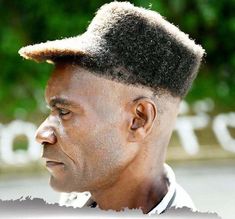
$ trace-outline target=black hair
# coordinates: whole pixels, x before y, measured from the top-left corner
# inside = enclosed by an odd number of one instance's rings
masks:
[[[184,97],[187,93],[197,73],[204,52],[203,48],[192,40],[184,33],[164,19],[161,15],[156,12],[142,8],[136,7],[128,2],[112,2],[101,7],[90,24],[86,32],[80,36],[63,40],[54,41],[27,47],[20,52],[25,57],[37,60],[44,60],[48,59],[57,62],[62,59],[70,59],[85,68],[102,76],[128,84],[139,85],[147,87],[157,92],[160,90],[168,90],[173,96]]]

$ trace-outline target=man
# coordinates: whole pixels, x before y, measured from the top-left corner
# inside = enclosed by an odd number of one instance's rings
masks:
[[[197,72],[204,50],[176,27],[165,20],[156,12],[136,7],[127,2],[112,2],[101,7],[90,24],[86,32],[80,36],[38,44],[22,48],[19,52],[24,58],[40,61],[48,61],[54,63],[55,67],[46,89],[45,98],[51,110],[50,114],[37,131],[36,138],[43,146],[43,157],[46,161],[46,165],[51,174],[50,183],[55,190],[67,193],[78,192],[76,196],[80,201],[79,193],[89,191],[91,195],[86,197],[83,204],[93,206],[97,205],[102,209],[120,210],[126,207],[131,208],[141,208],[144,213],[161,213],[172,207],[184,207],[195,208],[188,194],[176,183],[173,172],[170,167],[164,164],[167,148],[179,109],[180,100],[186,95]],[[72,199],[70,195],[67,204]]]

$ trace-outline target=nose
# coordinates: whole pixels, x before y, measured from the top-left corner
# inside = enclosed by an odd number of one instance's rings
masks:
[[[48,121],[48,117],[39,127],[36,132],[35,137],[36,141],[41,144],[52,144],[52,145],[56,143],[57,141],[56,135],[55,135],[53,127],[52,127]]]

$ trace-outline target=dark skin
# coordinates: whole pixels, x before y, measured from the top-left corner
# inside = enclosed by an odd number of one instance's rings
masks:
[[[155,97],[150,89],[127,85],[102,78],[78,66],[74,66],[68,63],[57,63],[53,73],[48,83],[45,95],[46,101],[52,111],[47,119],[42,123],[37,132],[36,137],[37,141],[43,145],[43,157],[46,161],[47,167],[51,175],[50,184],[55,190],[63,192],[80,192],[89,191],[93,199],[101,209],[107,209],[120,210],[126,207],[130,208],[141,208],[144,213],[148,213],[153,207],[157,205],[168,191],[168,183],[166,179],[163,166],[167,147],[174,126],[180,100],[169,95],[162,94],[160,98]]]

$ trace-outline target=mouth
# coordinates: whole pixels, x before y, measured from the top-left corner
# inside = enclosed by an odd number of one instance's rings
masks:
[[[53,160],[46,159],[46,167],[50,169],[60,167],[64,167],[65,164],[62,162],[57,161]]]
[[[46,166],[48,167],[52,167],[60,165],[64,165],[65,164],[61,162],[51,161],[46,161]]]

